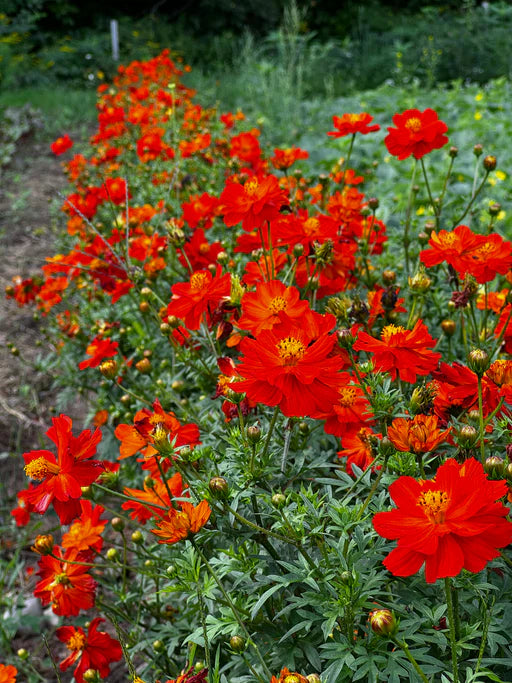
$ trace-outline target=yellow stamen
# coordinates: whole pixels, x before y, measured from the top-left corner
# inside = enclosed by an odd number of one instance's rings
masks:
[[[71,651],[79,651],[83,649],[86,640],[85,635],[79,631],[76,631],[71,637],[66,644],[67,649]]]
[[[389,342],[390,338],[397,334],[405,331],[403,326],[387,325],[389,326],[384,327],[381,334],[381,337],[384,342]]]
[[[418,499],[417,504],[422,507],[427,517],[433,522],[437,524],[444,523],[446,510],[449,505],[450,499],[448,495],[445,491],[435,490],[430,490],[421,494]]]
[[[259,186],[259,185],[258,181],[254,178],[245,183],[244,186],[244,190],[245,194],[251,197],[252,197],[257,194]]]
[[[195,291],[199,291],[203,289],[208,283],[208,276],[202,272],[197,272],[199,273],[194,273],[191,277],[190,281],[191,289]]]
[[[286,309],[287,305],[286,299],[281,296],[275,296],[269,303],[269,308],[272,313],[276,314],[281,311]]]
[[[51,462],[42,456],[33,460],[26,465],[24,469],[27,476],[35,480],[43,480],[49,476],[59,474],[60,468],[57,464]]]
[[[420,119],[416,117],[411,117],[413,118],[408,119],[406,123],[405,122],[405,127],[413,133],[417,133],[421,128],[421,123]]]
[[[288,366],[296,365],[303,357],[306,351],[305,345],[299,340],[293,337],[287,337],[277,343],[277,347],[279,354],[285,365],[290,365]]]
[[[340,397],[339,401],[342,407],[351,407],[354,403],[356,399],[356,392],[354,387],[344,387],[339,390]]]

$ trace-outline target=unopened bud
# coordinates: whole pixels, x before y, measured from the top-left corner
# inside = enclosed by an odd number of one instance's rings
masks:
[[[441,328],[444,333],[445,334],[450,337],[455,333],[456,329],[456,324],[454,320],[450,319],[446,319],[441,322]]]
[[[458,154],[459,151],[457,147],[455,146],[451,146],[448,151],[449,156],[452,158],[456,158]]]
[[[411,290],[415,293],[425,293],[430,287],[432,281],[426,274],[424,268],[420,268],[416,274],[411,278],[410,276],[408,279],[409,286]]]
[[[111,523],[112,528],[116,531],[122,531],[125,527],[125,523],[123,519],[119,517],[116,517],[112,518]]]
[[[246,647],[246,643],[245,639],[240,636],[232,636],[230,639],[229,643],[231,648],[234,652],[238,653],[242,652],[245,648]]]
[[[501,209],[501,205],[497,202],[494,202],[489,205],[488,210],[489,215],[494,217],[498,215]]]
[[[284,506],[286,502],[286,498],[284,494],[280,493],[275,493],[272,497],[271,501],[272,501],[273,506],[279,509]]]
[[[109,560],[116,560],[118,556],[118,551],[116,548],[112,547],[107,550],[106,554],[106,558]]]
[[[165,649],[165,646],[162,640],[155,640],[153,643],[153,650],[158,653],[162,653]]]
[[[376,210],[379,206],[379,199],[375,197],[373,197],[368,199],[368,205],[371,210]]]
[[[477,158],[481,156],[483,152],[483,148],[482,144],[478,144],[475,144],[473,148],[473,153]]]
[[[395,283],[396,279],[396,272],[388,269],[383,271],[382,276],[382,277],[384,284],[389,285]]]
[[[17,650],[17,655],[20,659],[24,661],[24,660],[28,659],[29,655],[29,653],[25,648],[21,648]]]
[[[306,676],[308,683],[321,683],[321,679],[319,675],[315,673],[313,673]]]
[[[52,553],[54,545],[54,540],[52,534],[47,534],[43,535],[38,535],[35,540],[34,545],[32,549],[36,552],[41,555],[48,555]]]
[[[145,301],[141,301],[139,304],[139,308],[140,312],[145,314],[149,312],[151,309],[149,302]]]
[[[151,361],[147,358],[143,358],[135,364],[136,369],[142,374],[148,374],[151,370],[152,364],[151,366]]]
[[[468,355],[468,365],[478,376],[482,376],[489,367],[490,365],[490,358],[488,353],[483,349],[473,349]]]
[[[101,374],[107,379],[111,380],[115,379],[118,373],[118,365],[116,359],[109,359],[102,361],[99,367]]]
[[[142,544],[144,541],[144,537],[141,531],[137,530],[132,533],[131,538],[132,542],[136,544]]]
[[[209,484],[209,489],[214,496],[219,499],[224,500],[228,498],[229,492],[229,487],[227,482],[225,478],[219,476],[215,476],[210,479]]]
[[[388,609],[375,609],[370,612],[369,617],[370,625],[372,629],[376,634],[384,637],[393,636],[396,632],[398,626],[395,618],[392,612]]]
[[[486,458],[484,465],[484,470],[489,476],[501,478],[504,474],[505,470],[505,463],[502,457],[495,455]]]
[[[485,169],[489,172],[495,170],[497,165],[497,160],[496,156],[492,155],[487,155],[484,159],[483,161],[483,165]]]
[[[87,683],[99,683],[101,680],[99,673],[97,670],[90,668],[83,673],[83,680]]]
[[[352,347],[354,342],[354,337],[350,329],[344,328],[337,331],[337,337],[339,345],[343,348],[347,349]]]
[[[293,254],[295,258],[298,258],[303,255],[304,251],[304,246],[302,243],[298,243],[294,245],[293,250]]]
[[[229,261],[229,256],[227,252],[223,251],[222,251],[218,253],[217,258],[218,263],[222,265],[226,265]]]
[[[247,437],[250,443],[255,444],[260,440],[261,436],[261,428],[257,425],[253,425],[247,428]]]
[[[477,440],[478,436],[478,432],[476,428],[472,425],[465,424],[461,427],[458,433],[458,444],[462,447],[468,449],[473,447]]]

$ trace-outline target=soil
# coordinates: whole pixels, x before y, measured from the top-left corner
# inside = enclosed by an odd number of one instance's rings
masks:
[[[58,233],[65,224],[59,210],[61,202],[57,193],[65,192],[67,182],[62,170],[61,161],[50,152],[49,141],[37,139],[32,135],[19,141],[14,157],[8,168],[2,170],[0,178],[0,465],[2,473],[0,479],[0,564],[11,562],[17,546],[22,543],[15,586],[10,588],[23,597],[24,614],[16,619],[21,627],[11,642],[11,657],[20,648],[28,649],[34,667],[47,683],[56,683],[58,679],[51,666],[40,633],[46,633],[53,654],[59,662],[69,653],[54,635],[55,618],[48,609],[44,614],[39,601],[31,596],[37,577],[26,574],[26,568],[36,566],[34,553],[30,551],[30,542],[12,526],[10,511],[16,504],[16,492],[26,487],[21,454],[26,451],[47,446],[45,434],[51,423],[56,395],[52,388],[53,376],[36,368],[37,360],[49,351],[44,336],[44,317],[34,316],[36,309],[31,305],[20,307],[4,296],[5,287],[11,284],[14,276],[30,277],[38,273],[46,257],[55,253]],[[83,428],[85,406],[76,403],[65,411],[73,418],[77,431]],[[113,664],[108,680],[114,683],[127,680],[125,663]],[[7,594],[0,601],[0,620],[7,628],[10,620],[9,598]],[[71,680],[73,668],[61,676],[63,681]],[[14,343],[19,355],[14,355],[7,345]],[[19,682],[26,680],[19,664]],[[10,653],[0,653],[0,661],[4,660]],[[15,569],[7,566],[7,571]]]

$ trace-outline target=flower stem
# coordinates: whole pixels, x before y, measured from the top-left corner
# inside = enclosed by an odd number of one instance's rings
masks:
[[[480,447],[481,461],[483,465],[485,462],[485,446],[484,439],[485,429],[483,413],[483,403],[482,382],[482,378],[480,374],[478,376],[478,396],[479,418],[479,427]]]
[[[424,673],[416,660],[411,653],[408,646],[406,642],[393,638],[393,642],[401,648],[419,676],[424,683],[430,683],[427,677]]]
[[[445,590],[448,614],[452,662],[453,674],[453,683],[459,683],[457,656],[455,625],[455,618],[453,604],[452,587],[450,577],[445,577]]]
[[[279,408],[280,407],[276,406],[270,423],[269,429],[262,454],[262,459],[264,459],[267,454],[271,439],[276,422],[279,412]]]
[[[246,627],[229,595],[226,591],[218,575],[210,564],[202,551],[196,543],[194,539],[190,539],[194,548],[201,558],[205,567],[217,585],[227,603],[246,638],[252,645],[261,664],[266,676],[270,679],[272,675],[262,655],[257,646],[251,637]],[[257,680],[264,681],[259,675]]]
[[[409,273],[409,233],[414,195],[414,186],[417,168],[417,159],[415,159],[411,178],[408,199],[403,239],[405,260],[405,276],[408,277]]]

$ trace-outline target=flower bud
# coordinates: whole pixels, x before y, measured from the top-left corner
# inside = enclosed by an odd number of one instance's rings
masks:
[[[375,197],[372,197],[368,199],[368,204],[369,208],[373,211],[377,209],[379,206],[379,199]]]
[[[430,238],[429,234],[423,231],[422,231],[418,233],[418,242],[422,245],[426,245],[428,242]]]
[[[144,541],[144,537],[141,531],[137,530],[132,533],[131,538],[132,542],[136,544],[142,544]]]
[[[435,390],[428,386],[419,386],[413,390],[409,406],[411,413],[416,414],[422,413],[423,414],[427,414],[430,410],[434,398]]]
[[[167,335],[171,332],[171,327],[169,324],[169,323],[164,322],[160,324],[160,330],[162,334]]]
[[[468,355],[468,365],[477,375],[481,377],[490,366],[490,358],[488,353],[483,349],[473,349]]]
[[[425,293],[430,287],[432,281],[426,274],[424,268],[420,268],[416,274],[411,278],[410,276],[408,279],[408,283],[410,288],[412,292],[417,293]]]
[[[397,631],[398,625],[393,614],[389,609],[380,608],[371,611],[369,615],[370,626],[377,635],[385,637],[394,635]]]
[[[321,683],[321,680],[319,675],[315,673],[313,673],[306,676],[308,683]]]
[[[224,265],[226,265],[229,261],[229,257],[228,253],[224,251],[220,251],[217,256],[217,260],[219,264]]]
[[[24,648],[21,648],[17,650],[17,655],[22,661],[27,660],[29,656],[29,652]]]
[[[303,255],[304,251],[304,246],[302,243],[298,243],[294,245],[293,250],[293,254],[295,258],[298,258]]]
[[[132,400],[131,396],[128,394],[123,394],[119,399],[122,405],[126,406],[130,404]]]
[[[385,285],[390,285],[396,282],[396,272],[388,269],[383,271],[382,276],[383,281]]]
[[[36,552],[41,555],[48,555],[52,553],[54,545],[54,540],[52,534],[47,534],[43,535],[38,535],[35,540],[34,545],[32,549]]]
[[[241,653],[245,649],[246,645],[245,639],[240,636],[236,635],[231,637],[229,643],[232,650],[237,653]]]
[[[425,222],[424,229],[425,232],[430,235],[435,228],[436,228],[436,222],[430,219]]]
[[[151,307],[148,301],[141,301],[139,304],[139,309],[141,313],[145,314],[151,311]]]
[[[282,508],[286,502],[286,498],[284,494],[282,493],[275,493],[272,497],[271,499],[272,505],[278,509]]]
[[[186,445],[180,449],[179,454],[181,458],[181,459],[185,461],[189,459],[192,453],[192,449],[190,446]]]
[[[478,431],[474,426],[466,424],[461,427],[458,433],[458,444],[462,447],[468,449],[473,447],[477,440],[478,436]]]
[[[489,205],[488,210],[489,215],[494,217],[498,215],[501,209],[501,205],[497,202],[494,202]]]
[[[481,156],[483,152],[483,148],[482,144],[478,144],[475,144],[473,149],[473,153],[477,158]]]
[[[452,158],[456,158],[458,155],[459,150],[458,149],[456,146],[451,146],[448,151],[449,156]]]
[[[97,670],[90,668],[83,673],[83,680],[87,683],[99,683],[101,680],[99,673]]]
[[[307,422],[303,421],[301,423],[300,421],[298,428],[301,435],[306,436],[309,434],[310,430],[309,424]]]
[[[492,155],[488,155],[484,158],[483,163],[483,165],[486,171],[490,172],[491,171],[495,170],[497,165],[497,160],[496,156]]]
[[[175,575],[176,571],[176,566],[174,565],[169,565],[166,569],[166,571],[167,575],[171,577]]]
[[[259,425],[252,425],[247,428],[247,437],[248,441],[252,444],[256,444],[261,439],[261,435],[262,431]]]
[[[215,476],[210,479],[209,484],[209,489],[215,498],[222,500],[227,499],[229,492],[229,487],[227,482],[225,478],[219,476]]]
[[[142,374],[148,374],[151,370],[152,364],[151,366],[151,361],[147,358],[143,358],[135,364],[136,369]]]
[[[452,337],[456,330],[456,322],[451,319],[444,319],[441,323],[441,328],[445,335]]]
[[[176,392],[181,392],[184,388],[186,383],[182,380],[174,380],[171,385],[172,390]]]
[[[164,652],[165,648],[163,641],[159,640],[155,640],[153,643],[153,650],[158,653],[160,653]]]
[[[351,572],[347,570],[346,570],[342,572],[341,571],[340,578],[341,582],[346,585],[352,583],[353,577]]]
[[[176,329],[180,326],[181,322],[180,319],[173,315],[169,315],[167,321],[171,328],[172,329]]]
[[[119,517],[116,517],[112,518],[111,523],[112,528],[116,531],[122,531],[125,527],[125,523],[123,519]]]
[[[495,477],[499,478],[503,477],[505,470],[505,463],[502,457],[496,455],[486,458],[484,465],[484,471],[491,477]]]
[[[116,378],[118,371],[118,365],[116,359],[108,359],[101,362],[99,369],[102,375],[107,379],[112,380]]]
[[[106,558],[109,560],[116,560],[118,556],[118,551],[116,548],[112,547],[107,550],[106,554]]]
[[[347,349],[352,347],[354,343],[354,337],[350,329],[344,328],[337,331],[337,337],[339,345],[343,348]]]

